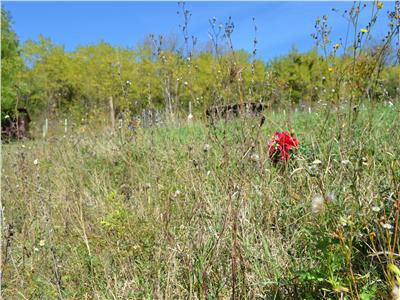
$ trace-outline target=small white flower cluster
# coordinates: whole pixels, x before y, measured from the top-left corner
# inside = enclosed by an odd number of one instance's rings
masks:
[[[372,207],[372,211],[378,213],[376,212],[380,212],[381,208],[377,206],[373,206],[375,207]]]
[[[386,223],[382,225],[383,228],[388,230],[392,230],[393,229],[393,225],[389,224],[390,223]]]

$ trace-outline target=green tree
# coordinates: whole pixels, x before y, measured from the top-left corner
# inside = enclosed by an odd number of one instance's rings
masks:
[[[1,7],[1,119],[3,120],[6,115],[12,115],[15,109],[18,105],[17,97],[18,97],[19,82],[18,77],[21,71],[24,67],[24,64],[21,58],[20,54],[18,37],[11,27],[12,22],[10,14]]]

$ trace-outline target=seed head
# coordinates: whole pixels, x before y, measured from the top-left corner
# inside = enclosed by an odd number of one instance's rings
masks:
[[[324,209],[325,207],[325,203],[324,199],[322,195],[317,195],[313,197],[312,202],[311,208],[313,213],[317,214],[321,213]]]
[[[326,200],[330,202],[332,202],[336,200],[336,196],[333,192],[329,192],[326,196]]]
[[[259,161],[259,159],[260,159],[258,154],[257,153],[253,153],[250,158],[251,158],[251,160],[255,162]]]

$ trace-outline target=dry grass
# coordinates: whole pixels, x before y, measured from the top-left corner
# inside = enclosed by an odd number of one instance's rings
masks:
[[[94,128],[64,137],[2,145],[2,200],[4,211],[2,227],[2,294],[5,299],[120,299],[165,298],[202,299],[206,298],[271,299],[335,299],[348,298],[379,299],[390,293],[392,276],[385,270],[388,262],[399,264],[399,206],[400,148],[397,106],[362,110],[358,119],[349,127],[344,118],[338,119],[321,111],[316,113],[267,114],[265,125],[259,130],[259,120],[238,120],[220,123],[213,129],[201,123],[143,130],[134,134],[127,132],[112,135]],[[298,156],[286,165],[272,165],[265,147],[275,130],[294,129],[302,144]],[[323,212],[314,215],[311,208],[312,198],[320,194],[326,199]],[[322,162],[311,174],[307,169],[316,158]],[[393,229],[385,229],[384,224],[390,224]]]

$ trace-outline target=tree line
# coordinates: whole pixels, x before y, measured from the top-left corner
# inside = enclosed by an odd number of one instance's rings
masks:
[[[2,66],[1,97],[1,120],[23,107],[37,115],[44,114],[49,117],[68,114],[78,120],[89,115],[98,115],[107,111],[111,96],[118,111],[128,110],[134,114],[146,108],[162,108],[175,113],[186,112],[190,101],[195,113],[203,113],[207,107],[216,104],[238,102],[262,102],[271,105],[293,105],[323,102],[336,103],[364,98],[375,101],[393,101],[399,94],[399,67],[392,41],[398,34],[398,18],[390,36],[373,45],[362,40],[363,34],[358,36],[358,41],[344,49],[343,54],[338,55],[338,48],[346,46],[327,42],[328,34],[321,25],[326,19],[316,21],[316,48],[301,54],[294,46],[290,53],[267,62],[257,58],[256,39],[252,53],[241,50],[234,50],[229,43],[229,32],[226,27],[224,37],[211,41],[208,48],[196,49],[194,45],[188,52],[178,48],[176,39],[150,35],[136,48],[117,47],[105,42],[77,47],[74,51],[66,51],[63,45],[58,45],[41,35],[37,41],[29,40],[21,45],[13,29],[10,15],[2,8],[1,62]]]

